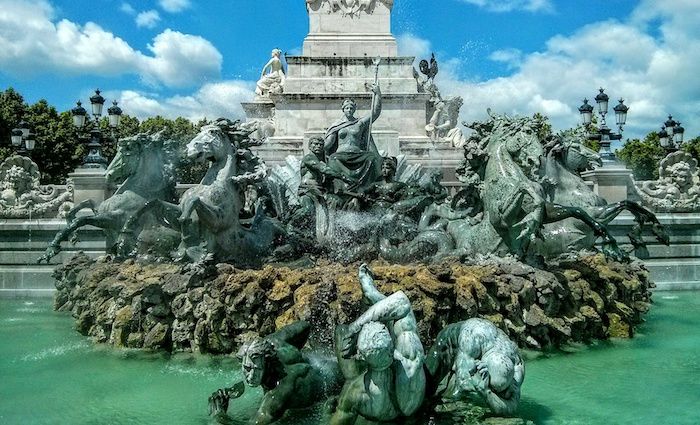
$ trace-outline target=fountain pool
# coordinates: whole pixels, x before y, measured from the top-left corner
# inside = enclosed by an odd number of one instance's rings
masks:
[[[50,300],[0,300],[0,424],[207,424],[214,423],[207,415],[207,397],[214,389],[230,385],[241,377],[235,359],[184,354],[172,355],[115,349],[107,346],[96,346],[72,329],[73,321],[67,314],[53,312]],[[635,339],[607,342],[577,349],[575,353],[559,353],[529,356],[520,414],[538,424],[700,424],[700,292],[661,292],[655,294],[655,304]],[[262,392],[248,388],[245,395],[231,404],[232,423],[243,424],[254,412]],[[285,417],[281,424],[319,424],[327,422],[321,407]],[[465,423],[451,420],[446,423]]]

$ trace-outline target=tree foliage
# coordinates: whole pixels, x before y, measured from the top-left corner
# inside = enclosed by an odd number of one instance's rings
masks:
[[[683,150],[689,153],[700,163],[700,136],[694,138],[689,140],[683,144]]]
[[[84,141],[96,124],[106,138],[103,144],[103,155],[109,161],[115,156],[117,146],[107,141],[111,138],[122,138],[132,136],[141,132],[153,134],[165,129],[165,135],[174,141],[168,149],[176,150],[179,157],[177,169],[178,181],[185,183],[195,183],[200,181],[206,169],[206,164],[194,164],[185,157],[185,146],[208,121],[204,120],[194,123],[185,118],[180,117],[173,120],[159,116],[149,118],[141,122],[136,118],[126,114],[122,115],[120,125],[116,130],[109,127],[108,117],[102,117],[97,123],[93,120],[88,120],[86,126],[79,133],[83,136],[83,142],[73,125],[70,111],[60,113],[44,99],[32,105],[27,104],[21,94],[10,88],[0,93],[0,162],[15,152],[10,145],[11,132],[23,118],[29,123],[36,135],[36,148],[30,155],[42,171],[42,184],[58,184],[65,183],[67,176],[81,164],[86,151]]]
[[[658,179],[658,173],[659,161],[664,157],[666,153],[663,147],[661,147],[657,132],[654,131],[648,134],[643,140],[635,139],[628,139],[620,150],[616,151],[618,158],[628,166],[632,171],[636,180],[653,180]]]

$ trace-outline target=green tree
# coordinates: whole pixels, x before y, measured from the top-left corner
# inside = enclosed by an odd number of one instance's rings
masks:
[[[700,136],[694,138],[689,140],[683,144],[683,150],[691,154],[694,158],[700,162]]]
[[[616,155],[631,169],[636,180],[654,180],[658,178],[658,173],[659,161],[665,156],[665,150],[661,146],[657,132],[654,131],[648,134],[643,140],[635,139],[628,139],[620,150],[616,151]]]
[[[177,180],[182,183],[199,183],[204,175],[209,164],[198,164],[193,162],[186,157],[186,144],[198,133],[202,126],[209,122],[203,120],[195,124],[183,117],[179,117],[173,120],[159,116],[146,119],[142,122],[140,128],[141,132],[152,134],[165,129],[165,135],[173,141],[172,145],[167,148],[178,153],[178,163],[176,167],[176,172]]]
[[[81,164],[85,149],[77,138],[72,123],[72,117],[70,112],[58,113],[54,107],[49,105],[47,101],[43,99],[28,108],[25,116],[36,136],[36,149],[31,153],[31,157],[37,164],[42,173],[42,183],[65,183],[68,174]]]
[[[27,106],[22,96],[12,88],[9,88],[0,93],[0,162],[12,154],[13,152],[10,146],[11,131],[17,126],[26,112]]]

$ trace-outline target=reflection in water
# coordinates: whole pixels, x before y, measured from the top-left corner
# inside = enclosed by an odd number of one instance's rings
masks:
[[[118,350],[105,346],[95,346],[73,330],[73,322],[69,315],[51,312],[51,300],[30,302],[0,299],[0,377],[0,424],[58,423],[215,424],[219,422],[207,416],[207,397],[218,388],[229,386],[243,378],[233,357],[212,357],[189,354],[148,353],[135,350]],[[566,352],[529,356],[520,414],[540,424],[696,424],[700,397],[700,332],[700,293],[683,292],[670,294],[657,293],[651,313],[634,340],[597,343],[590,347],[574,347]],[[230,414],[222,423],[245,424],[256,410],[262,395],[261,390],[248,388],[242,397],[231,401]],[[280,424],[311,425],[327,423],[329,406],[319,404],[313,408],[291,413]],[[443,413],[436,418],[435,424],[465,424],[481,414],[479,408],[466,409],[463,404],[446,406]]]

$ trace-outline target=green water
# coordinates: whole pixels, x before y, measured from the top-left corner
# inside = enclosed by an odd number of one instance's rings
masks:
[[[68,315],[53,312],[49,301],[0,300],[0,424],[212,424],[206,414],[206,398],[214,389],[231,384],[240,377],[234,361],[228,358],[208,358],[204,356],[148,354],[94,345],[72,330],[72,320]],[[634,340],[598,344],[571,354],[556,354],[528,361],[521,414],[539,424],[700,424],[700,292],[655,293],[656,304]],[[262,393],[250,390],[230,408],[236,424],[252,414]],[[322,424],[321,408],[286,418],[283,424]]]

